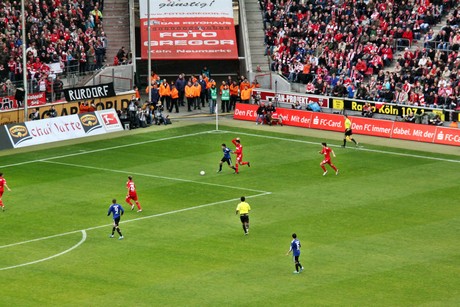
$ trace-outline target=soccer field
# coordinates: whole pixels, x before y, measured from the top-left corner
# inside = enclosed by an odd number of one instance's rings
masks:
[[[3,197],[7,210],[0,214],[0,246],[1,306],[312,306],[327,305],[350,306],[460,306],[460,255],[459,156],[439,154],[365,144],[363,148],[340,148],[341,139],[322,139],[270,130],[254,130],[223,125],[217,133],[211,124],[196,124],[159,130],[151,129],[114,138],[45,149],[30,149],[1,157],[0,167],[12,191],[6,191]],[[224,142],[232,149],[231,139],[239,136],[244,149],[244,160],[251,161],[251,167],[242,166],[238,175],[224,165],[222,173],[216,173],[222,154],[220,146]],[[106,213],[113,197],[126,209],[120,224],[125,240],[110,239],[112,219]],[[326,141],[338,156],[333,161],[340,170],[338,177],[330,168],[327,176],[321,176],[321,141]],[[131,211],[124,201],[128,174],[134,177],[143,212]],[[235,210],[241,196],[245,196],[252,209],[250,215],[250,234],[245,237]],[[300,260],[305,269],[301,274],[295,274],[292,256],[286,256],[293,231],[303,244]],[[207,175],[199,176],[202,169]]]

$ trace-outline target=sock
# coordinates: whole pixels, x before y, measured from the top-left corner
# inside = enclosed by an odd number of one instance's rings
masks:
[[[236,173],[238,173],[239,165],[240,164],[236,164],[235,169]]]
[[[346,138],[344,138],[343,141],[343,146],[346,146]]]
[[[326,171],[326,169],[324,165],[321,165],[321,169],[322,168],[325,173]]]
[[[333,171],[337,171],[337,168],[335,167],[336,166],[331,164],[331,167],[335,170]]]
[[[245,225],[243,223],[242,227],[245,233],[247,232]]]
[[[140,204],[137,200],[136,202],[136,205],[139,211],[140,210],[142,209]]]
[[[119,228],[116,229],[119,235],[122,236],[122,234]]]
[[[236,171],[236,169],[233,165],[231,168]]]
[[[222,171],[222,164],[220,164],[219,167],[219,171]]]
[[[356,145],[357,143],[354,138],[351,138],[351,142],[352,140]]]
[[[249,163],[247,162],[242,162],[241,165],[247,165]]]
[[[113,227],[112,231],[112,235],[114,235],[115,229],[117,228]]]

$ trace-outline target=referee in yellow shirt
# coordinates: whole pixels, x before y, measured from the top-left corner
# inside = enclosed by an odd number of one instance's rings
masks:
[[[356,146],[358,146],[358,142],[354,139],[352,135],[353,135],[352,128],[352,123],[350,119],[349,119],[347,115],[344,115],[345,119],[344,121],[345,129],[343,143],[342,147],[345,147],[346,145],[347,140],[354,142]]]
[[[242,225],[245,235],[248,235],[249,227],[249,211],[251,210],[250,205],[246,202],[245,201],[245,197],[243,196],[241,197],[241,201],[237,206],[236,211],[237,212],[235,213],[240,215],[240,219],[242,223]]]

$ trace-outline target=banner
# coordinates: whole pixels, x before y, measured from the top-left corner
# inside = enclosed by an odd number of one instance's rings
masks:
[[[46,100],[46,93],[44,92],[38,92],[40,93],[28,94],[27,99],[28,107],[35,107],[43,105],[45,105],[47,101]]]
[[[87,100],[89,102],[95,105],[97,110],[114,109],[118,111],[127,108],[128,106],[133,92],[128,92],[125,94],[117,95],[117,96],[99,99]],[[48,118],[48,112],[51,106],[54,105],[59,117],[79,113],[79,105],[85,101],[66,102],[62,100],[51,104],[39,105],[33,107],[39,109],[40,117],[42,119]],[[24,108],[16,109],[18,108],[7,111],[0,111],[0,125],[27,121],[24,118]],[[30,115],[32,110],[28,110]],[[15,103],[15,99],[12,103]]]
[[[435,127],[437,128],[435,133],[434,142],[438,144],[452,145],[459,146],[460,146],[460,129],[441,127]]]
[[[424,107],[420,106],[406,105],[402,105],[386,103],[370,101],[360,101],[349,99],[339,99],[335,98],[343,103],[343,108],[346,110],[356,111],[361,112],[365,102],[368,102],[372,107],[374,113],[378,114],[389,115],[393,115],[397,117],[402,117],[406,116],[411,113],[416,114],[421,114],[429,112],[432,112],[440,115],[441,120],[445,121],[460,120],[460,112],[458,111],[445,109]]]
[[[188,0],[159,0],[150,2],[151,54],[152,60],[161,60],[218,59],[237,60],[238,56],[237,43],[234,24],[232,0],[202,0],[198,1]],[[141,55],[142,59],[148,59],[148,14],[147,1],[140,1]]]
[[[16,98],[15,100],[14,96],[3,96],[5,97],[1,97],[0,104],[0,111],[2,111],[16,109],[18,108],[18,104]]]
[[[390,138],[392,135],[393,121],[385,120],[380,120],[374,119],[370,121],[368,118],[353,117],[352,126],[353,133],[366,135],[383,137]]]
[[[315,113],[307,112],[299,112],[298,110],[281,108],[277,108],[277,114],[283,118],[283,125],[295,126],[299,127],[310,128],[312,114]],[[257,111],[258,105],[250,104],[240,104],[238,103],[234,113],[234,119],[247,120],[252,120],[255,122],[257,115]]]
[[[277,92],[270,90],[255,88],[253,91],[254,95],[260,94],[261,100],[266,101],[275,101],[280,103],[293,104],[298,101],[302,106],[304,108],[309,104],[314,102],[318,103],[322,107],[329,108],[329,98],[324,96],[316,96],[312,95],[300,94],[289,92]]]
[[[104,111],[100,113],[99,111],[81,114],[77,114],[22,123],[4,125],[1,129],[5,130],[10,140],[12,147],[17,148],[59,141],[72,139],[95,135],[103,134],[109,132],[119,131],[123,130],[121,123],[114,109]],[[111,120],[107,122],[108,113],[110,116]]]
[[[352,123],[352,129],[354,134],[358,134],[423,142],[460,146],[460,129],[450,128],[439,126],[382,120],[360,117],[354,117],[350,116]],[[340,132],[344,132],[344,116],[336,114],[289,109],[277,108],[277,113],[283,117],[283,125],[317,129]],[[234,119],[242,120],[256,121],[257,112],[258,105],[245,104],[237,103],[235,108]]]
[[[109,83],[90,86],[75,88],[69,88],[63,90],[66,101],[70,102],[73,101],[81,101],[90,100],[94,99],[99,98],[111,97],[116,95],[114,89],[113,82]]]

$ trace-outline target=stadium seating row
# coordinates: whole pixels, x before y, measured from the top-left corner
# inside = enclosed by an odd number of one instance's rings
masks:
[[[23,40],[21,33],[21,5],[20,1],[5,0],[0,3],[0,36],[2,43],[0,50],[0,82],[7,80],[11,82],[21,82],[25,71],[32,86],[31,91],[43,91],[51,86],[47,75],[53,72],[48,64],[52,64],[56,71],[78,72],[83,73],[101,68],[103,64],[107,45],[107,38],[104,32],[102,10],[99,6],[99,3],[88,0],[46,0],[28,1],[25,10],[27,35],[26,39],[27,67],[23,68],[22,51]]]
[[[281,2],[268,0],[260,1],[265,31],[266,54],[271,58],[270,69],[286,77],[289,81],[307,83],[307,92],[390,102],[457,109],[460,105],[460,89],[457,71],[460,63],[460,11],[454,8],[456,1],[426,0],[417,0],[402,2],[380,0],[376,1],[334,1],[318,0]],[[438,33],[434,33],[433,26],[441,22],[442,16],[446,16],[446,24]],[[423,41],[424,48],[414,48],[414,42]],[[390,71],[394,64],[394,55],[401,51],[395,67]]]

